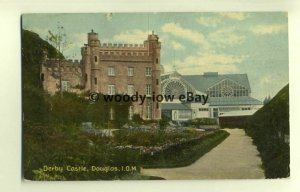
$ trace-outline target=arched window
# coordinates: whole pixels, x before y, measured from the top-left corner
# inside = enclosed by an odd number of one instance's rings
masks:
[[[168,75],[162,76],[161,80],[158,79],[158,83],[162,84],[161,85],[161,90],[163,95],[174,95],[174,99],[179,99],[179,96],[182,95],[186,95],[188,91],[189,92],[196,93],[196,89],[193,86],[183,79],[180,78],[180,74],[176,73],[178,74],[173,73]]]
[[[158,60],[159,61],[157,57],[156,59],[156,64],[158,64]]]
[[[42,73],[41,76],[41,81],[44,81],[44,73]]]
[[[185,95],[186,91],[186,87],[179,81],[171,81],[164,86],[164,90],[163,91],[165,95],[172,95],[170,96],[174,95],[174,98],[178,99],[180,95]]]
[[[94,56],[94,61],[97,62],[98,62],[98,60],[97,56]]]

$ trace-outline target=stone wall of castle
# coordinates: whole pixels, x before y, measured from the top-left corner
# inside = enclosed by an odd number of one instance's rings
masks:
[[[71,61],[73,60],[67,60],[49,59],[45,59],[41,66],[41,79],[43,83],[43,86],[45,90],[53,96],[56,92],[60,91],[60,72],[61,74],[61,78],[65,91],[77,93],[80,93],[82,89],[83,85],[82,74],[82,64],[77,60]]]

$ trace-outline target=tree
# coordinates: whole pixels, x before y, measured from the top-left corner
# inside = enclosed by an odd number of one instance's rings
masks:
[[[264,106],[265,105],[271,101],[271,99],[270,94],[267,98],[266,96],[263,102]]]
[[[58,59],[59,77],[59,86],[61,97],[63,96],[62,83],[61,66],[61,59],[63,59],[63,55],[62,57],[64,51],[70,44],[71,43],[67,42],[67,38],[65,33],[64,31],[64,27],[59,24],[61,23],[58,23],[57,26],[57,32],[55,33],[50,30],[48,31],[47,40],[50,44],[54,46],[56,50],[56,59]]]

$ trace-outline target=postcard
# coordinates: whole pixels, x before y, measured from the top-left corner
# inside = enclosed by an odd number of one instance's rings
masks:
[[[290,178],[289,101],[288,14],[284,12],[164,12],[133,13],[41,13],[23,14],[21,18],[22,65],[22,169],[24,180],[43,181],[114,180],[187,180],[218,179],[259,179]]]

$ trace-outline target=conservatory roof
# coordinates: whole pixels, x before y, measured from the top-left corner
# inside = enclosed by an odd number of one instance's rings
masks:
[[[208,102],[210,106],[224,106],[241,105],[260,105],[264,104],[260,101],[256,99],[249,96],[241,96],[239,97],[209,97]]]
[[[213,86],[226,79],[232,80],[233,81],[243,86],[247,89],[250,90],[250,86],[247,74],[227,74],[209,73],[205,73],[202,75],[182,75],[181,78],[188,82],[196,89],[200,91],[205,92],[208,88]]]

